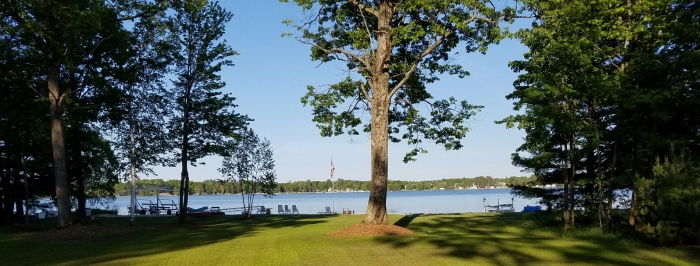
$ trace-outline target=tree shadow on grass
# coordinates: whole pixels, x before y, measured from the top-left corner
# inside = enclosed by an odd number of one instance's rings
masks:
[[[484,261],[494,265],[530,265],[583,263],[595,265],[674,265],[672,257],[659,256],[647,247],[631,247],[618,241],[597,241],[563,238],[554,233],[548,234],[540,230],[531,230],[527,217],[517,213],[512,214],[454,215],[423,215],[407,216],[397,221],[395,225],[403,226],[417,233],[412,237],[384,237],[376,238],[377,242],[391,245],[395,248],[400,249],[415,246],[419,248],[425,245],[432,246],[437,250],[435,255],[453,257],[470,261]]]
[[[407,215],[401,218],[394,223],[394,225],[406,228],[413,220],[423,214],[410,214],[412,215]]]
[[[136,226],[132,227],[128,226],[128,217],[108,218],[101,218],[93,226],[98,230],[112,230],[116,228],[130,228],[124,233],[95,239],[67,240],[62,240],[50,242],[39,242],[34,240],[0,238],[0,249],[8,252],[14,250],[18,251],[2,256],[2,265],[49,265],[64,264],[87,265],[101,263],[119,259],[138,257],[167,252],[173,252],[231,240],[237,238],[258,234],[262,231],[279,228],[296,227],[327,222],[327,217],[319,216],[276,216],[258,216],[250,220],[240,220],[238,216],[226,216],[190,217],[186,225],[177,225],[177,217],[138,217]],[[27,254],[42,254],[37,256],[27,256]]]

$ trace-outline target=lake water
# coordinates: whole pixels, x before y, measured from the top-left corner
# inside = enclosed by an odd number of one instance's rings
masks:
[[[500,200],[501,204],[510,203],[513,197],[515,211],[521,211],[526,204],[532,206],[537,205],[535,198],[530,200],[512,196],[511,189],[472,189],[468,190],[441,190],[419,191],[389,191],[387,199],[387,212],[392,213],[451,213],[484,212],[484,198],[487,205],[496,205]],[[348,208],[356,213],[365,213],[369,197],[369,192],[344,192],[342,193],[301,193],[276,195],[272,198],[265,198],[259,195],[255,196],[254,205],[263,205],[272,209],[273,214],[277,214],[277,205],[293,205],[297,205],[300,214],[315,214],[324,210],[326,205],[338,212],[342,212],[343,208]],[[242,207],[242,198],[240,194],[234,195],[190,195],[188,206],[194,208],[198,208],[204,206],[226,208]],[[130,196],[118,197],[112,205],[118,209],[120,215],[128,215],[127,207],[130,203]],[[156,202],[156,196],[139,196],[138,201],[142,203]],[[178,202],[179,196],[159,196],[162,202]]]

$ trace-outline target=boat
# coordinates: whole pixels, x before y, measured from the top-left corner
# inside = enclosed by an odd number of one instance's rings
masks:
[[[214,207],[210,208],[206,206],[197,209],[195,209],[188,207],[187,215],[192,216],[201,216],[218,215],[222,215],[226,214],[222,211],[221,211],[219,207]]]
[[[527,205],[523,208],[522,212],[540,212],[542,211],[542,207],[540,206],[531,206]]]

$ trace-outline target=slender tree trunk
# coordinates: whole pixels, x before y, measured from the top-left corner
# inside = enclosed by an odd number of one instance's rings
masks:
[[[363,224],[388,224],[388,220],[386,206],[387,186],[388,180],[388,125],[389,121],[388,112],[391,98],[389,84],[389,78],[388,65],[390,61],[392,50],[391,28],[390,24],[393,13],[393,7],[386,1],[381,1],[379,8],[376,55],[378,59],[371,70],[373,78],[370,83],[372,91],[371,100],[371,178],[370,195]]]
[[[2,205],[0,216],[3,223],[8,223],[8,224],[12,222],[12,218],[13,204],[11,198],[10,192],[10,188],[11,184],[9,174],[3,169],[2,175],[2,179],[0,182],[1,193],[0,194],[0,205]]]
[[[24,213],[23,211],[24,217],[24,223],[25,225],[29,225],[29,216],[28,218],[29,210],[29,195],[28,172],[26,164],[26,152],[24,144],[22,146],[22,153],[20,159],[20,163],[22,167],[22,174],[24,193]],[[23,143],[25,142],[25,139],[22,139]]]
[[[180,198],[180,212],[179,223],[183,224],[186,222],[187,208],[187,200],[189,185],[188,187],[189,180],[189,176],[187,164],[187,151],[183,150],[182,166],[181,175]]]
[[[569,183],[568,160],[564,158],[562,164],[563,164],[562,171],[564,176],[563,199],[563,212],[564,224],[565,230],[570,228],[569,197]],[[565,144],[563,148],[564,148],[564,152],[568,154],[568,144]]]
[[[64,130],[62,114],[62,96],[59,90],[59,71],[57,66],[49,66],[47,69],[47,80],[49,93],[48,97],[50,104],[51,130],[53,153],[56,197],[58,213],[57,222],[57,227],[62,228],[68,226],[71,220],[71,208],[67,169],[67,161],[64,137]]]
[[[133,226],[135,225],[135,218],[136,212],[135,203],[136,199],[135,192],[135,180],[136,176],[135,171],[135,163],[136,165],[135,156],[135,146],[134,125],[135,121],[133,118],[133,114],[132,112],[132,117],[129,124],[130,133],[131,149],[130,159],[131,181],[131,191],[130,210],[131,208],[130,217],[130,225]],[[130,111],[133,112],[133,107]]]
[[[28,174],[26,168],[27,167],[23,165],[23,169],[24,175],[23,173],[24,183],[24,194],[25,204],[24,221],[25,225],[29,225],[29,220],[28,216],[29,212],[29,193]]]
[[[15,200],[15,204],[16,214],[18,216],[24,216],[24,207],[23,202],[21,198],[17,197]],[[17,194],[19,194],[18,192]]]
[[[632,192],[631,203],[630,208],[628,221],[630,226],[636,227],[635,212],[635,207],[637,199],[637,194],[634,188],[633,187]]]
[[[13,191],[16,215],[17,216],[22,216],[25,218],[27,218],[25,214],[24,209],[23,199],[24,199],[22,191],[24,190],[24,186],[22,181],[24,180],[23,176],[25,175],[24,171],[20,172],[21,171],[18,171],[16,176],[15,176],[13,184],[14,186]]]
[[[600,197],[599,192],[600,186],[599,182],[596,183],[587,183],[586,185],[585,194],[583,195],[584,203],[584,212],[587,214],[584,216],[593,215],[596,210],[599,214],[600,206],[595,206],[595,202],[597,199],[600,204]],[[597,161],[596,156],[598,150],[596,149],[588,152],[586,156],[586,175],[589,180],[594,180],[599,181],[597,174],[598,172],[596,166]]]
[[[245,193],[243,189],[243,180],[241,179],[239,179],[239,182],[241,185],[240,184],[241,188],[241,194],[243,206],[244,210],[246,208],[245,199]]]
[[[189,148],[189,121],[190,117],[189,108],[189,102],[190,88],[189,83],[186,89],[184,105],[183,112],[183,137],[181,151],[182,155],[181,162],[182,171],[181,172],[180,200],[180,212],[179,223],[183,224],[186,222],[188,202],[189,186],[189,179],[188,166],[189,160],[188,156]]]
[[[614,178],[616,174],[617,152],[618,141],[617,140],[617,132],[616,130],[613,147],[613,152],[612,165],[610,169],[609,186],[607,193],[608,193],[608,203],[606,227],[610,229],[611,227],[612,215],[612,211],[614,200],[614,191],[615,185]]]
[[[4,181],[6,177],[5,174],[5,169],[3,164],[0,164],[0,224],[4,224],[6,222],[6,218],[4,214],[4,208],[5,210],[4,201],[4,191],[5,193],[4,185]]]
[[[596,149],[596,173],[595,175],[598,182],[598,189],[597,193],[598,203],[598,212],[599,224],[601,232],[604,232],[606,228],[603,223],[603,217],[605,217],[604,212],[604,207],[603,180],[602,178],[603,176],[601,172],[602,168],[601,155],[600,147],[600,143],[598,143]],[[607,226],[607,221],[606,224]]]
[[[79,218],[83,220],[87,220],[86,209],[86,203],[85,180],[84,171],[83,167],[82,146],[82,130],[76,128],[75,133],[75,138],[74,142],[75,150],[75,168],[76,166],[75,174],[77,186],[76,187],[76,192],[75,196],[78,202],[78,207],[76,211]]]
[[[575,225],[575,210],[576,204],[575,197],[576,193],[575,182],[576,169],[575,164],[575,155],[574,153],[576,145],[576,142],[572,135],[571,146],[569,150],[570,156],[569,155],[571,168],[570,183],[569,181],[570,190],[569,194],[570,198],[570,222],[572,227],[576,226]]]

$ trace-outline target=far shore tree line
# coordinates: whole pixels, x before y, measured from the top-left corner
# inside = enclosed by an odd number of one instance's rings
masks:
[[[389,180],[388,187],[389,191],[424,190],[440,190],[469,189],[473,186],[480,189],[487,188],[508,187],[528,185],[537,185],[535,176],[513,176],[506,178],[494,178],[490,176],[478,176],[473,178],[450,178],[437,180],[415,181]],[[301,193],[330,192],[333,186],[336,192],[348,191],[368,191],[371,181],[365,181],[338,179],[333,182],[329,179],[324,181],[292,181],[284,183],[278,183],[274,189],[274,193]],[[240,184],[235,182],[228,182],[220,180],[205,180],[203,181],[191,181],[189,187],[189,194],[194,195],[227,194],[241,194]],[[136,181],[137,192],[141,196],[155,195],[156,191],[161,191],[161,195],[177,195],[179,191],[179,180],[146,179]],[[128,196],[131,192],[131,183],[117,183],[115,187],[115,196]]]

